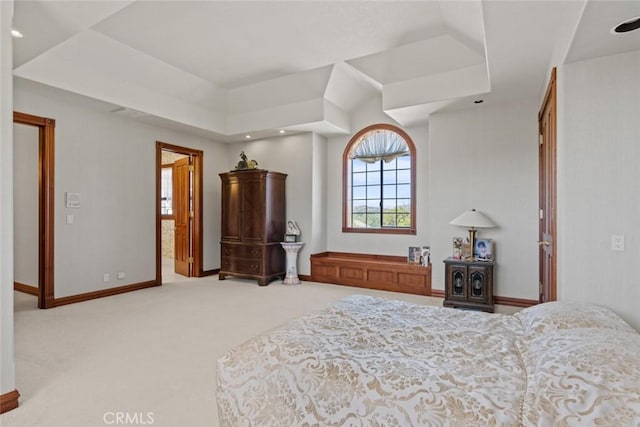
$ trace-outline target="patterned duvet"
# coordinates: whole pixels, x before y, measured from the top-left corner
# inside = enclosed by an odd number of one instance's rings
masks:
[[[601,307],[567,303],[548,303],[526,309],[512,316],[419,305],[367,296],[355,295],[339,301],[324,311],[297,319],[237,347],[217,362],[217,395],[220,424],[226,426],[451,426],[587,425],[640,426],[640,335],[612,312]]]

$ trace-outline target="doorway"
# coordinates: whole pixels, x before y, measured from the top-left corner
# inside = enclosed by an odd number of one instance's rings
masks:
[[[37,222],[38,237],[37,248],[37,286],[30,286],[30,284],[14,283],[14,289],[25,292],[38,294],[38,307],[42,309],[55,307],[54,292],[54,163],[55,119],[36,116],[19,112],[13,112],[13,118],[14,124],[26,125],[37,129]],[[18,166],[14,162],[14,170]]]
[[[556,205],[557,172],[556,155],[557,148],[556,121],[557,112],[556,99],[556,69],[553,68],[550,80],[538,118],[539,122],[539,238],[539,302],[545,302],[557,300],[557,272],[556,265],[557,246]]]
[[[202,260],[202,164],[203,152],[158,141],[156,150],[157,166],[157,205],[156,272],[158,283],[162,283],[163,277],[172,280],[181,277],[199,277],[203,275]],[[163,276],[163,266],[166,272]]]

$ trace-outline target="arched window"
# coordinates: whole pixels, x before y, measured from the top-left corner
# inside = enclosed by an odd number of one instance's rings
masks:
[[[375,124],[362,129],[352,137],[343,154],[343,232],[403,234],[416,234],[415,213],[415,147],[408,134],[396,126],[385,124]]]

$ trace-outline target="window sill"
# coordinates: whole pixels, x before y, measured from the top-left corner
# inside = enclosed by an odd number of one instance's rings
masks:
[[[359,228],[343,227],[342,230],[343,233],[358,233],[381,234],[404,235],[416,235],[416,228]]]

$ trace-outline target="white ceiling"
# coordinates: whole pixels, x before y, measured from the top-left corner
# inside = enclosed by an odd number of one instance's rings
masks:
[[[86,1],[15,0],[14,26],[24,34],[24,39],[14,39],[14,75],[103,102],[111,109],[123,107],[144,113],[142,120],[214,137],[226,141],[244,140],[248,132],[255,138],[276,135],[278,130],[318,132],[327,135],[350,132],[350,115],[361,103],[374,96],[381,96],[383,110],[393,119],[406,126],[424,121],[436,110],[473,107],[472,99],[483,98],[486,104],[512,99],[540,97],[552,65],[640,48],[640,31],[623,35],[610,35],[611,26],[640,14],[640,1],[542,1],[500,1],[496,0],[436,1]]]

